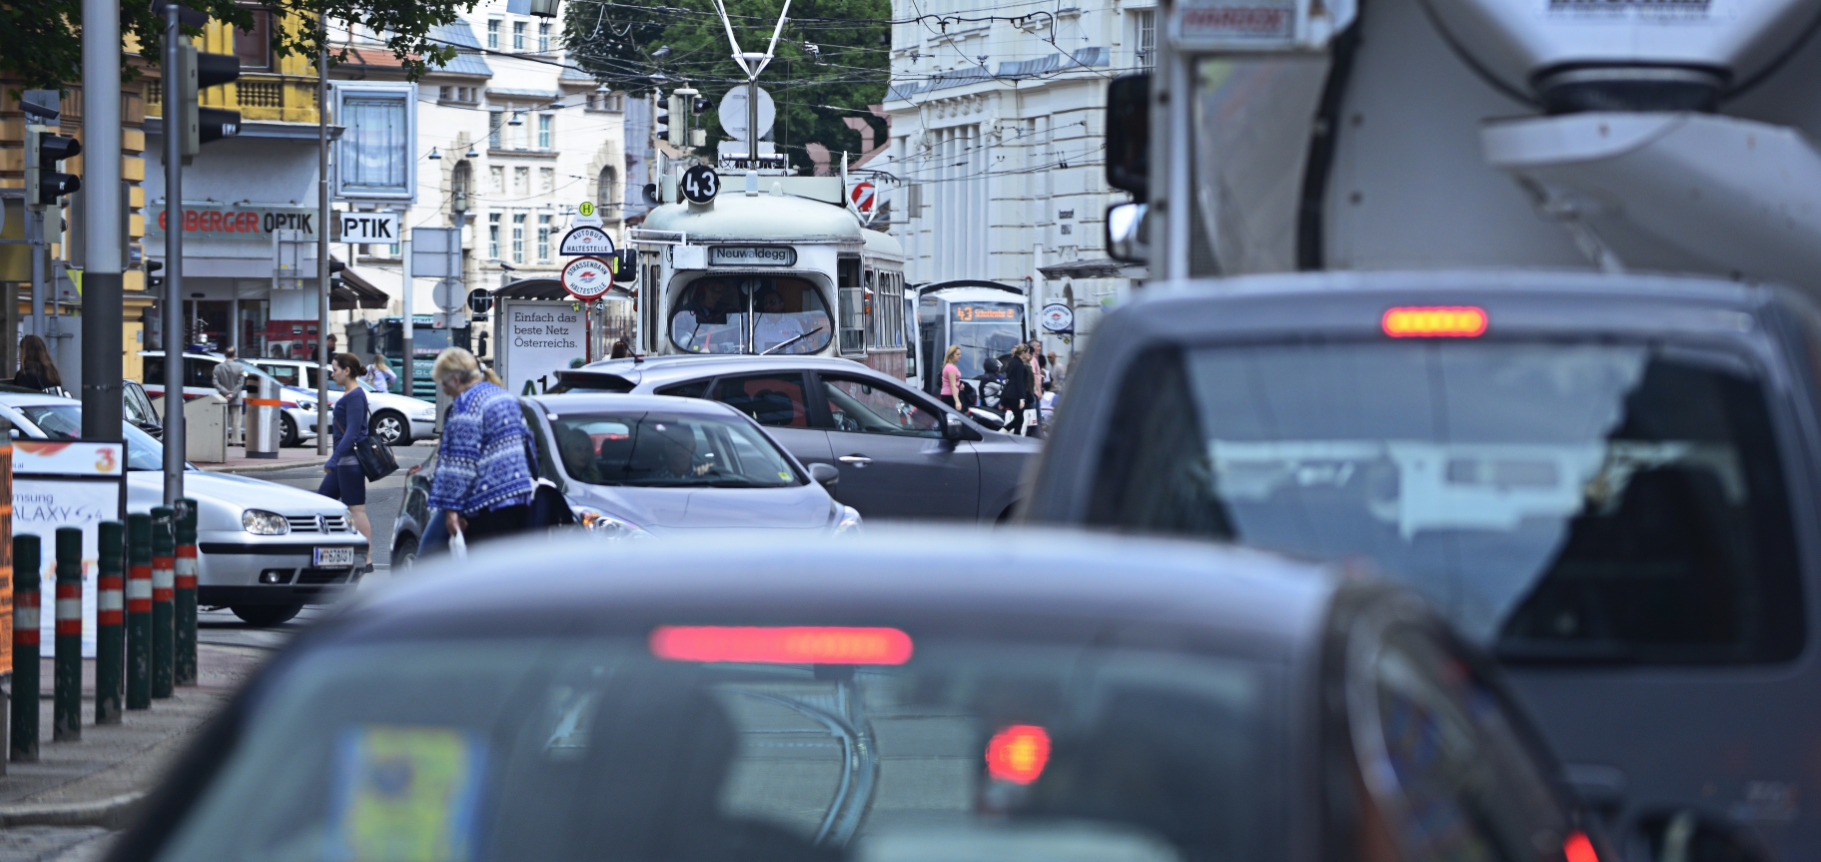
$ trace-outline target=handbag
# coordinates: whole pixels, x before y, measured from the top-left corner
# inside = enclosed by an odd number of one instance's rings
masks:
[[[370,435],[354,443],[353,454],[368,482],[373,482],[390,475],[398,470],[399,466],[391,447],[382,439]]]
[[[576,523],[574,512],[566,499],[553,481],[542,477],[540,463],[528,429],[525,448],[528,470],[534,481],[534,491],[527,518],[527,527],[532,528],[565,526]]]

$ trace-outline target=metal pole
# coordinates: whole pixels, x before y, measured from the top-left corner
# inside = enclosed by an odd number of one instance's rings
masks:
[[[319,53],[318,64],[319,162],[319,217],[317,225],[317,272],[319,284],[319,327],[317,351],[319,366],[325,368],[331,363],[327,345],[330,322],[329,286],[330,282],[328,244],[330,240],[329,162],[327,140],[328,87],[327,78],[326,22],[325,18],[318,20],[324,46]],[[316,449],[318,455],[326,455],[330,452],[328,381],[326,371],[317,373],[317,426]]]
[[[400,209],[401,221],[402,279],[403,286],[402,357],[400,373],[404,387],[403,391],[407,396],[416,397],[414,372],[414,286],[413,263],[413,234],[404,222],[409,209]],[[457,226],[458,236],[461,226],[458,212]]]
[[[83,222],[85,257],[81,327],[82,432],[84,439],[96,441],[123,440],[123,278],[125,251],[122,242],[122,126],[120,0],[83,0],[83,83],[84,89]]]
[[[183,416],[182,379],[183,346],[182,245],[184,222],[181,151],[177,111],[173,109],[181,89],[174,77],[179,65],[179,4],[171,3],[165,6],[164,59],[164,110],[165,225],[164,296],[162,313],[165,405],[163,424],[164,505],[171,506],[184,494],[184,465],[186,450],[186,427]]]
[[[749,162],[748,170],[757,170],[759,166],[758,89],[756,75],[749,77],[748,94],[748,108]]]
[[[43,239],[44,214],[42,210],[33,209],[29,213],[27,224],[29,251],[31,258],[32,328],[32,334],[44,339],[46,332],[43,317],[43,311],[45,292],[45,276],[44,269],[45,253]]]

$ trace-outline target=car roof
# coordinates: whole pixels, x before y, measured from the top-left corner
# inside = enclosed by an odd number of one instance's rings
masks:
[[[29,393],[0,392],[0,402],[14,407],[37,406],[70,406],[81,407],[81,402],[77,399],[52,395]]]
[[[1334,570],[1260,551],[1200,542],[1027,529],[985,531],[921,528],[871,528],[859,537],[816,541],[779,533],[704,532],[684,542],[657,540],[617,543],[608,554],[596,538],[535,536],[476,548],[465,561],[443,564],[431,576],[397,580],[359,598],[348,615],[349,624],[374,636],[441,636],[471,632],[477,620],[490,620],[490,631],[548,632],[611,617],[680,622],[725,619],[751,625],[773,620],[788,624],[889,624],[896,619],[963,621],[988,637],[1052,620],[1077,620],[1154,632],[1158,624],[1202,630],[1226,652],[1286,660],[1309,651],[1324,624],[1332,595],[1342,581]],[[535,556],[535,574],[524,567]]]
[[[617,359],[597,361],[573,370],[558,371],[559,377],[576,373],[613,375],[640,385],[647,383],[732,374],[813,369],[833,372],[867,374],[890,380],[896,380],[854,360],[833,357],[809,356],[707,355],[665,355],[639,359]]]
[[[583,391],[583,392],[533,396],[528,399],[548,412],[559,414],[572,411],[659,411],[702,416],[745,415],[722,403],[701,399],[661,395],[640,395]]]

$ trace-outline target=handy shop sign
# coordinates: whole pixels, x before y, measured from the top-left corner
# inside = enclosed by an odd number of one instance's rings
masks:
[[[205,240],[269,244],[274,234],[280,231],[301,233],[301,239],[316,239],[317,212],[313,209],[304,207],[222,206],[188,206],[182,212],[182,221],[185,237]],[[158,210],[147,231],[148,240],[162,236],[167,226],[166,211]]]

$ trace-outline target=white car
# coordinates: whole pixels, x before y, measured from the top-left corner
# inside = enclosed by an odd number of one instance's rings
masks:
[[[272,378],[279,384],[281,393],[281,447],[293,447],[316,437],[316,398],[313,392],[285,385],[283,381]],[[184,356],[183,381],[183,398],[187,400],[215,393],[213,374],[215,367],[226,358],[218,354],[186,352]],[[143,386],[159,410],[163,411],[164,377],[164,352],[157,350],[139,352],[144,364]],[[248,393],[257,393],[254,378],[271,378],[268,373],[253,366],[243,359],[242,364],[249,374]]]
[[[185,495],[198,502],[198,601],[204,607],[227,607],[245,622],[263,627],[291,620],[304,605],[330,603],[357,583],[365,566],[368,541],[351,526],[348,508],[338,501],[289,486],[248,477],[189,469],[185,473]],[[0,393],[0,410],[21,437],[33,439],[77,439],[81,429],[81,404],[73,399],[48,395]],[[163,445],[130,424],[122,423],[127,446],[128,512],[141,513],[163,504]]]
[[[413,440],[429,438],[435,434],[435,404],[401,394],[381,391],[364,381],[360,383],[368,395],[370,412],[370,433],[394,446],[410,445]],[[316,392],[321,366],[308,360],[262,359],[249,360],[253,365],[290,387]],[[331,407],[346,392],[331,381],[327,387]]]

